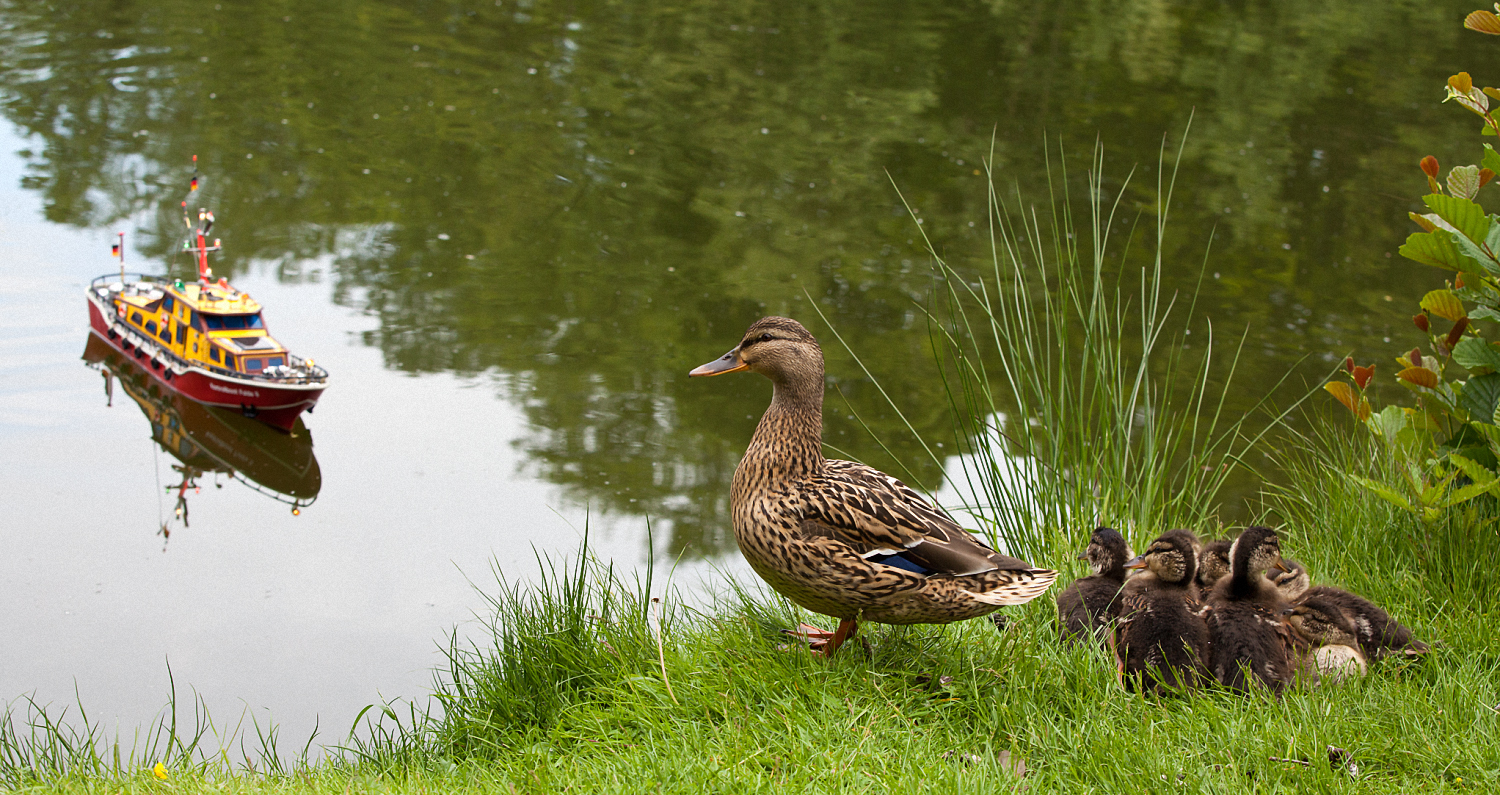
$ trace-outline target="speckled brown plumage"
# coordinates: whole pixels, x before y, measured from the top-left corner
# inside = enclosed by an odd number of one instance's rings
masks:
[[[1058,595],[1057,602],[1059,623],[1064,639],[1072,641],[1088,638],[1103,642],[1119,612],[1120,595],[1126,579],[1125,563],[1132,557],[1131,549],[1119,532],[1111,528],[1101,527],[1093,531],[1089,543],[1080,558],[1089,562],[1095,574],[1080,578]]]
[[[1208,680],[1209,631],[1204,619],[1204,607],[1195,581],[1198,541],[1190,531],[1178,529],[1167,532],[1152,542],[1141,557],[1131,562],[1131,566],[1144,567],[1145,571],[1127,580],[1121,597],[1120,620],[1116,635],[1116,653],[1127,687],[1139,687],[1159,694],[1198,686]]]
[[[1204,543],[1200,552],[1199,563],[1196,580],[1202,591],[1206,593],[1210,589],[1221,579],[1229,574],[1229,551],[1233,543],[1233,539],[1220,539]]]
[[[1429,646],[1413,637],[1411,630],[1398,622],[1383,609],[1363,597],[1344,590],[1328,586],[1316,586],[1306,591],[1301,600],[1319,599],[1336,605],[1348,619],[1353,628],[1361,650],[1367,658],[1372,659],[1394,655],[1420,655],[1429,651]]]
[[[751,567],[777,591],[806,609],[848,620],[867,620],[890,624],[945,623],[986,615],[1003,605],[1024,603],[1046,591],[1057,573],[993,551],[956,523],[946,513],[894,478],[859,463],[825,459],[822,452],[823,357],[815,338],[795,320],[768,316],[747,329],[741,343],[723,357],[692,371],[695,376],[751,370],[773,381],[773,397],[731,482],[731,512],[738,545]]]
[[[1295,641],[1284,619],[1288,605],[1263,572],[1280,561],[1279,541],[1274,531],[1264,527],[1249,527],[1233,543],[1230,555],[1230,574],[1219,581],[1208,596],[1208,620],[1211,636],[1211,671],[1222,684],[1234,690],[1245,691],[1253,684],[1260,684],[1278,693],[1293,681],[1296,671],[1293,652]]]

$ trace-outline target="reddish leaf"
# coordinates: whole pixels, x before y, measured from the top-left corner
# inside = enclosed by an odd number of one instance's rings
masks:
[[[1436,178],[1439,172],[1439,161],[1433,156],[1429,155],[1422,158],[1419,164],[1423,172],[1430,178]]]
[[[1344,365],[1346,372],[1353,374],[1352,373],[1354,372],[1355,364],[1352,356],[1346,358]]]
[[[1415,326],[1421,331],[1425,333],[1429,332],[1430,324],[1427,315],[1424,313],[1418,313],[1412,317]]]
[[[1354,391],[1348,384],[1341,381],[1331,381],[1324,384],[1324,389],[1332,395],[1348,408],[1351,412],[1355,412],[1358,399]]]
[[[1466,72],[1459,72],[1448,79],[1447,83],[1453,90],[1462,95],[1467,95],[1473,89],[1473,82],[1471,76]]]
[[[1492,170],[1487,168],[1482,168],[1480,171],[1480,187],[1482,187],[1495,178],[1495,172]]]
[[[1466,317],[1456,322],[1446,337],[1445,340],[1446,345],[1450,350],[1462,339],[1463,335],[1469,324],[1470,320]]]
[[[1465,285],[1463,278],[1462,273],[1455,274],[1454,286],[1458,289],[1462,289]]]
[[[1468,15],[1463,23],[1466,28],[1490,35],[1500,35],[1500,18],[1495,13],[1484,10],[1476,10]]]
[[[1365,389],[1373,376],[1376,365],[1372,363],[1369,367],[1361,367],[1357,366],[1353,368],[1352,375],[1355,382],[1361,390]]]
[[[1436,388],[1439,382],[1438,376],[1435,372],[1424,367],[1409,367],[1398,373],[1398,378],[1414,385],[1432,389]]]
[[[1422,356],[1419,348],[1415,348],[1407,355],[1413,366],[1418,367],[1422,367]]]

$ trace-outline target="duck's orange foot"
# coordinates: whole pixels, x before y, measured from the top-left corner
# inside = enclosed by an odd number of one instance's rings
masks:
[[[812,653],[823,656],[830,656],[847,640],[857,634],[857,621],[850,619],[842,620],[837,630],[831,632],[805,623],[800,623],[797,629],[782,630],[782,633],[806,642]]]

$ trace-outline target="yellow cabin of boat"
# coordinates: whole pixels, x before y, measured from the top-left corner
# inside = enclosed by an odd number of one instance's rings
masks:
[[[248,375],[258,375],[290,363],[290,357],[285,347],[267,333],[259,304],[247,294],[223,283],[186,283],[178,281],[170,284],[139,284],[133,294],[113,291],[111,297],[118,315],[132,328],[157,340],[167,349],[183,359],[209,369]]]

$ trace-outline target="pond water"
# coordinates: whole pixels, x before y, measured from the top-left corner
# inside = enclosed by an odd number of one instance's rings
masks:
[[[0,28],[0,475],[7,490],[0,569],[0,697],[83,704],[108,725],[141,726],[167,701],[169,668],[180,692],[195,688],[219,720],[250,710],[299,744],[318,724],[335,741],[365,703],[423,694],[446,634],[484,604],[472,587],[535,576],[536,554],[574,551],[587,523],[595,552],[631,570],[655,564],[689,585],[743,570],[727,525],[727,481],[770,393],[763,382],[688,381],[685,371],[727,350],[755,317],[787,313],[831,340],[816,304],[928,439],[952,437],[921,314],[933,273],[899,189],[935,246],[961,272],[984,266],[985,157],[1002,182],[1041,202],[1061,145],[1075,191],[1096,138],[1106,146],[1108,188],[1124,192],[1121,235],[1154,205],[1158,152],[1187,136],[1165,248],[1169,287],[1190,291],[1202,275],[1200,315],[1249,338],[1238,400],[1293,369],[1299,389],[1315,383],[1350,349],[1378,361],[1412,345],[1412,306],[1442,275],[1394,257],[1425,182],[1415,163],[1429,153],[1451,166],[1477,157],[1477,126],[1463,110],[1439,104],[1446,75],[1495,63],[1493,44],[1459,27],[1472,3],[1219,4],[1147,0],[1064,9],[1045,2],[758,3],[326,2],[277,14],[251,2],[166,2],[7,5]],[[86,361],[85,283],[112,268],[108,244],[125,231],[127,265],[187,276],[193,265],[179,253],[181,206],[196,153],[203,184],[193,202],[215,209],[226,251],[215,268],[260,300],[274,335],[332,371],[331,388],[293,440],[174,404],[117,365],[109,383]],[[845,398],[829,400],[827,440],[878,467],[899,467],[935,490],[944,480],[846,351],[828,345],[829,374]]]

